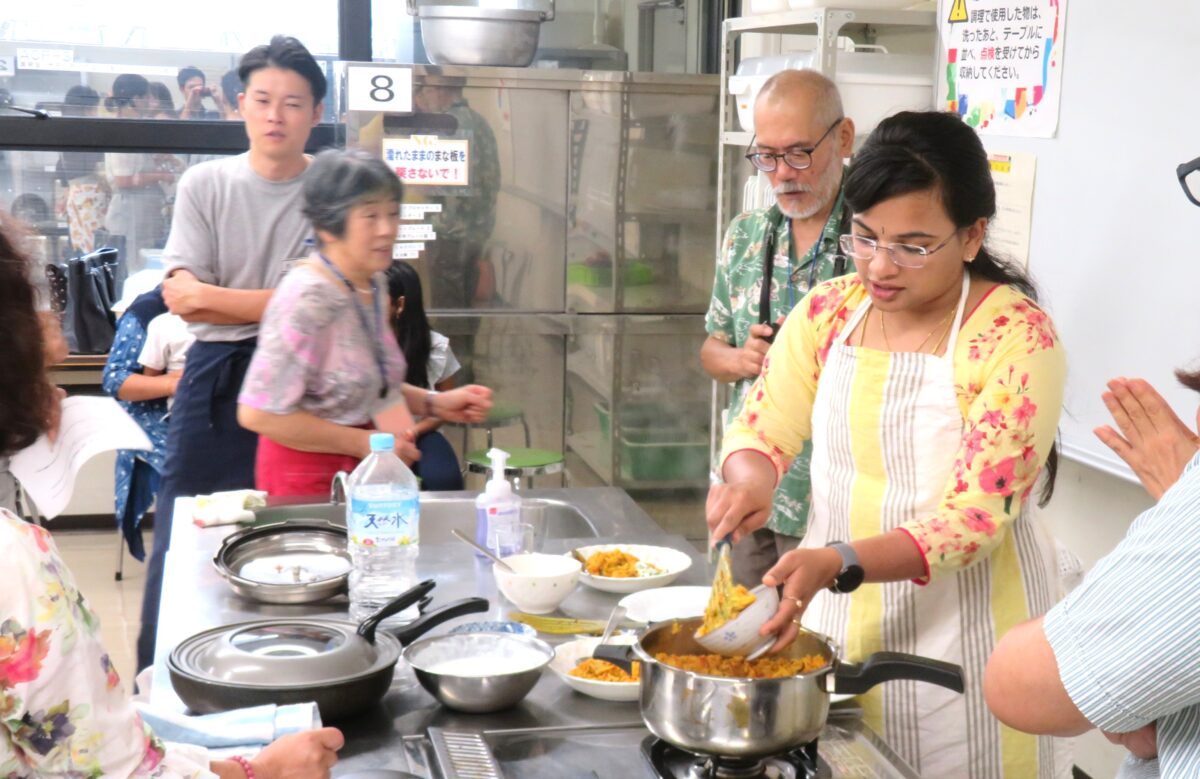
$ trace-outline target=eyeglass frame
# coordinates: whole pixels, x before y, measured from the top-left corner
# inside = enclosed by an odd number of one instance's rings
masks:
[[[845,121],[844,116],[836,120],[811,147],[792,146],[779,153],[757,152],[748,151],[756,145],[756,134],[752,139],[744,157],[755,169],[765,173],[773,172],[778,169],[780,159],[786,165],[794,170],[806,170],[812,167],[813,161],[813,153],[838,125]],[[788,161],[784,157],[797,152],[802,152],[808,157],[808,164],[801,168]],[[772,159],[772,168],[765,169],[756,164],[754,158],[763,158]]]
[[[952,239],[959,234],[962,228],[956,228],[948,237],[932,249],[912,244],[897,242],[885,244],[877,240],[863,236],[858,236],[851,233],[844,234],[839,237],[839,247],[855,262],[873,260],[881,247],[885,250],[890,261],[898,267],[913,269],[922,269],[927,266],[929,257],[949,244]],[[911,265],[897,261],[894,248],[898,246],[907,247],[923,258],[920,265]],[[870,257],[857,257],[846,244],[852,245],[855,240],[869,241],[873,246]]]
[[[1186,181],[1187,176],[1192,173],[1200,171],[1200,156],[1188,162],[1178,165],[1176,171],[1180,185],[1183,189],[1188,200],[1195,205],[1200,206],[1200,200],[1191,190]]]

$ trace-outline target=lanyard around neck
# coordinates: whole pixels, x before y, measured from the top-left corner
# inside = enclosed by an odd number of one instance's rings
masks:
[[[389,387],[387,368],[383,348],[383,319],[378,286],[373,277],[370,282],[376,321],[375,330],[371,328],[368,316],[359,299],[357,290],[348,278],[324,255],[318,251],[317,255],[325,265],[345,286],[349,292],[357,315],[365,332],[381,377],[380,399],[386,397]]]

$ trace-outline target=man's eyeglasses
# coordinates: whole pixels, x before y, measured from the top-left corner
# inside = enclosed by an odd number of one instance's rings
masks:
[[[1177,166],[1177,176],[1186,196],[1195,205],[1200,206],[1200,157]]]
[[[845,119],[839,117],[811,147],[792,147],[778,153],[761,152],[748,150],[745,157],[754,167],[763,172],[772,172],[777,168],[778,160],[782,159],[785,164],[796,170],[803,170],[812,166],[812,154],[837,126]],[[753,141],[747,149],[753,149],[755,145]]]
[[[901,243],[891,243],[885,244],[864,236],[850,234],[842,235],[839,240],[842,251],[857,261],[870,261],[880,249],[887,252],[891,261],[899,267],[918,269],[922,268],[927,264],[929,256],[945,247],[958,232],[957,230],[935,247],[931,248]]]

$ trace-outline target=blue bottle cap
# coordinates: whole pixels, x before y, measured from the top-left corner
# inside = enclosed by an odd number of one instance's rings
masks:
[[[387,451],[392,451],[395,446],[395,438],[393,434],[389,433],[372,433],[369,438],[369,444],[372,452]]]

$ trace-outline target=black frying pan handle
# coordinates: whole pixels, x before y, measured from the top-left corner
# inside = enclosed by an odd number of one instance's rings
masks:
[[[828,692],[843,694],[859,694],[867,692],[881,682],[908,679],[931,683],[961,693],[964,689],[964,680],[961,666],[937,660],[897,652],[878,652],[869,656],[861,663],[840,663],[826,680]]]
[[[469,614],[485,612],[491,609],[488,599],[477,597],[459,600],[424,613],[411,623],[390,631],[398,638],[402,646],[406,646],[434,627],[451,619]]]
[[[410,607],[424,599],[437,584],[433,579],[428,579],[391,600],[376,612],[365,619],[358,627],[356,632],[370,643],[374,643],[376,629],[381,621]]]
[[[627,673],[632,674],[632,665],[635,655],[633,645],[599,644],[592,653],[593,658],[606,661],[619,667]]]

